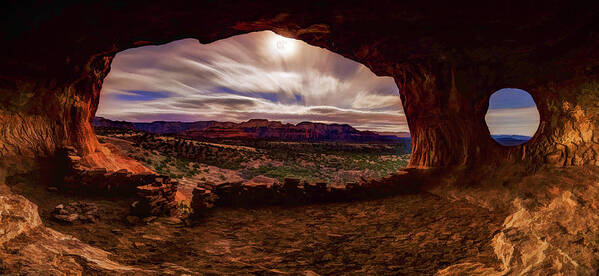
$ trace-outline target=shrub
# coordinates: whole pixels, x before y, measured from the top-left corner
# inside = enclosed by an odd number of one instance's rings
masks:
[[[178,203],[177,208],[180,215],[180,216],[184,217],[188,217],[192,215],[193,213],[193,208],[191,208],[191,205],[185,200],[183,200]]]

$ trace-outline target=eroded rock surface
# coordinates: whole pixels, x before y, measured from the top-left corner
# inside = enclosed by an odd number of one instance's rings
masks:
[[[517,211],[509,216],[504,223],[504,230],[494,237],[493,244],[496,253],[503,264],[503,271],[518,274],[526,274],[541,270],[545,274],[553,274],[576,275],[591,274],[596,271],[597,254],[599,250],[597,240],[599,217],[596,199],[583,198],[568,191],[562,191],[550,203],[535,210],[528,210],[520,199],[514,200],[514,206]],[[597,187],[593,187],[592,194],[597,195]],[[592,206],[585,206],[588,202]]]
[[[515,180],[506,187],[501,186],[481,188],[467,188],[454,190],[454,196],[479,204],[487,200],[487,206],[498,206],[492,201],[503,200],[510,203],[510,214],[505,220],[500,230],[494,235],[491,244],[497,257],[501,262],[501,269],[496,269],[477,263],[462,263],[455,264],[439,272],[440,275],[460,275],[484,271],[491,275],[594,275],[599,268],[599,244],[596,240],[599,236],[599,184],[596,180],[599,175],[597,168],[555,170],[551,169]],[[500,169],[501,174],[507,172]]]
[[[37,206],[21,196],[15,195],[1,195],[0,200],[0,260],[0,274],[11,273],[41,275],[69,275],[86,273],[99,274],[115,274],[126,275],[144,272],[143,270],[122,265],[112,261],[109,258],[110,253],[86,244],[71,236],[63,234],[42,225],[38,213]]]
[[[1,245],[8,241],[25,232],[31,231],[41,225],[41,221],[37,212],[37,206],[21,196],[5,194],[7,195],[0,195],[0,245]]]
[[[270,275],[280,273],[301,275],[306,271],[312,271],[320,275],[359,274],[385,274],[430,275],[443,268],[460,261],[477,262],[498,270],[501,263],[495,256],[491,242],[494,232],[500,228],[505,215],[488,211],[465,202],[453,202],[428,194],[419,194],[367,201],[286,207],[268,206],[261,208],[216,208],[191,227],[186,227],[179,221],[157,218],[129,225],[117,218],[100,220],[97,225],[81,224],[73,226],[54,224],[56,228],[113,253],[113,260],[129,265],[162,272],[174,264],[200,275],[261,274]]]

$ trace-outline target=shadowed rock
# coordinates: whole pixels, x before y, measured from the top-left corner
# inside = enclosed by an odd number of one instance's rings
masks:
[[[17,271],[22,274],[61,275],[81,274],[86,271],[95,271],[102,274],[108,274],[131,275],[137,273],[153,273],[151,272],[115,263],[109,259],[110,253],[83,243],[77,239],[45,227],[41,223],[37,210],[37,206],[21,196],[13,195],[2,195],[0,199],[0,235],[0,243],[3,247],[0,251],[0,271]]]

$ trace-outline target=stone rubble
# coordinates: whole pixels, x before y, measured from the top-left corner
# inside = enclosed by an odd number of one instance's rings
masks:
[[[197,214],[199,214],[203,211],[207,209],[213,208],[215,203],[219,199],[210,189],[206,189],[200,185],[193,190],[193,195],[191,203],[191,207],[193,211]]]
[[[351,182],[344,185],[330,184],[323,182],[309,182],[294,178],[285,178],[282,184],[275,179],[260,175],[247,181],[226,182],[217,184],[211,183],[200,183],[193,191],[193,196],[191,202],[191,207],[196,215],[215,206],[248,206],[271,205],[288,205],[324,202],[337,202],[379,197],[389,195],[400,190],[407,193],[414,187],[408,186],[388,185],[392,183],[397,183],[396,176],[374,180],[363,180],[359,182]],[[407,182],[403,183],[418,183],[413,181]]]
[[[135,195],[137,199],[131,206],[131,215],[140,217],[172,215],[176,212],[177,204],[175,200],[175,195],[177,191],[178,183],[167,176],[158,175],[154,173],[133,173],[124,169],[113,172],[109,172],[104,168],[88,168],[81,164],[81,157],[77,155],[76,150],[71,147],[64,147],[66,167],[71,168],[59,190],[73,192],[122,196],[128,194]],[[75,216],[70,217],[61,217],[64,221],[74,220]]]
[[[131,207],[132,214],[141,217],[156,216],[173,215],[177,207],[177,203],[175,200],[175,195],[177,191],[177,182],[170,179],[170,177],[162,176],[160,177],[155,177],[153,183],[146,185],[136,187],[136,196],[140,199],[132,204]]]
[[[56,220],[60,222],[69,223],[93,223],[97,222],[100,218],[99,211],[97,205],[93,203],[81,202],[73,202],[66,204],[61,204],[57,205],[52,213],[52,217]]]

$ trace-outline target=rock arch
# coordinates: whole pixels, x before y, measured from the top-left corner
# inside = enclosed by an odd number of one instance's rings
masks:
[[[529,162],[538,164],[569,165],[599,164],[599,119],[599,85],[596,80],[599,75],[599,38],[594,34],[599,28],[594,11],[598,7],[580,7],[563,0],[516,8],[509,2],[488,6],[484,3],[461,2],[430,7],[425,4],[404,4],[384,2],[368,7],[353,3],[324,2],[263,4],[232,1],[190,4],[176,1],[159,1],[148,4],[136,1],[123,4],[98,3],[68,4],[50,7],[16,7],[18,16],[6,16],[3,31],[7,41],[2,46],[0,72],[0,153],[4,161],[19,156],[51,155],[57,147],[72,146],[94,166],[115,167],[99,146],[90,124],[97,107],[101,85],[116,52],[133,47],[167,42],[186,37],[193,37],[204,43],[251,31],[271,30],[282,35],[303,40],[313,45],[323,47],[364,64],[377,74],[395,77],[413,137],[413,156],[409,166],[416,168],[490,164],[505,162]],[[484,121],[489,95],[500,87],[520,87],[531,93],[537,103],[542,118],[537,136],[526,145],[508,149],[502,148],[493,142]],[[535,18],[545,18],[540,24]]]

